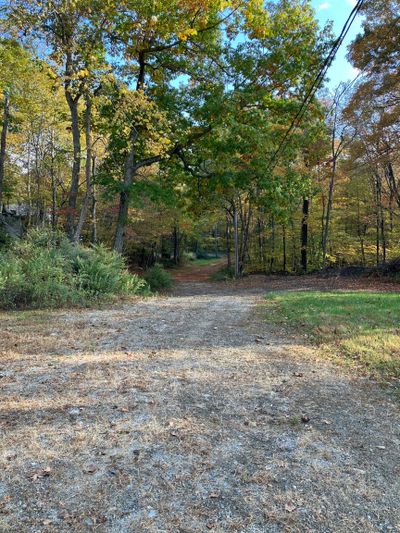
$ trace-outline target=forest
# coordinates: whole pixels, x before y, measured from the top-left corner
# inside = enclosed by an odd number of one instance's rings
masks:
[[[392,533],[400,531],[399,403],[400,391],[400,0],[0,0],[0,533]]]
[[[178,264],[191,254],[226,254],[232,272],[303,272],[348,265],[379,266],[400,256],[399,97],[398,2],[369,1],[357,8],[369,23],[349,47],[348,56],[358,75],[342,82],[335,89],[324,87],[323,76],[340,41],[328,25],[320,28],[310,3],[301,0],[270,2],[266,8],[261,0],[221,1],[88,1],[31,2],[22,0],[2,3],[2,23],[0,88],[1,104],[0,199],[3,213],[21,221],[24,228],[43,227],[64,231],[72,242],[101,243],[125,255],[129,264],[144,269],[158,262]]]

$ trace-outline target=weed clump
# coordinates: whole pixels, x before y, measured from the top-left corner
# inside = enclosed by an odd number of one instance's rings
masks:
[[[64,235],[46,230],[34,230],[29,231],[25,238],[14,242],[7,249],[0,252],[0,307],[6,309],[24,307],[36,308],[75,305],[85,305],[99,299],[126,294],[142,294],[149,290],[146,282],[138,276],[128,273],[123,257],[101,245],[89,247],[71,243]]]
[[[163,266],[157,263],[155,265],[147,270],[144,275],[144,278],[152,291],[157,291],[170,288],[172,285],[172,280],[171,276],[168,272],[164,270]]]

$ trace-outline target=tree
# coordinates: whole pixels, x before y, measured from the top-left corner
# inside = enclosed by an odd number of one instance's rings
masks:
[[[34,66],[28,55],[19,45],[16,41],[9,39],[2,39],[0,42],[0,63],[3,65],[0,73],[0,95],[2,106],[1,133],[0,140],[0,215],[2,210],[5,172],[5,167],[7,152],[7,145],[8,135],[11,123],[18,113],[23,110],[27,102],[33,96],[28,94],[26,90],[28,81],[30,76],[34,70]]]
[[[100,0],[87,1],[83,0],[63,0],[39,2],[28,0],[14,0],[8,11],[8,25],[19,30],[19,36],[29,33],[36,42],[45,46],[48,52],[49,67],[52,71],[54,77],[58,78],[64,89],[65,98],[69,108],[73,143],[73,161],[69,195],[66,230],[71,239],[75,237],[75,223],[81,165],[81,141],[79,109],[82,98],[86,94],[94,76],[99,76],[99,71],[106,70],[104,36],[113,15],[113,3]]]
[[[254,0],[223,2],[212,0],[203,1],[200,10],[197,3],[178,0],[171,2],[141,2],[130,0],[118,15],[111,37],[115,52],[124,56],[126,60],[125,69],[129,82],[135,86],[138,99],[142,99],[142,93],[148,101],[163,110],[162,101],[167,94],[171,96],[168,85],[181,74],[192,76],[200,71],[202,62],[218,61],[213,55],[221,51],[218,43],[222,29],[234,19],[238,26],[241,22],[243,27],[250,28],[255,32],[263,32],[262,24],[265,20],[265,12],[260,1]],[[134,181],[135,173],[141,168],[161,160],[163,153],[142,160],[138,159],[137,143],[142,142],[140,135],[143,130],[133,119],[130,131],[130,146],[125,156],[124,165],[124,177],[122,185],[114,247],[118,251],[122,251],[124,230],[129,206],[129,189]],[[191,144],[193,138],[198,137],[198,131],[189,131],[186,136]],[[171,155],[179,150],[182,143],[177,138],[174,148],[167,155]]]
[[[300,103],[326,45],[328,34],[317,35],[317,28],[310,5],[297,1],[291,8],[284,1],[271,6],[267,27],[264,34],[228,50],[221,61],[219,90],[204,95],[207,90],[206,85],[198,90],[197,98],[208,103],[202,107],[204,115],[211,111],[214,116],[211,133],[201,141],[200,156],[191,150],[184,152],[183,163],[193,184],[193,194],[203,199],[209,206],[210,197],[217,198],[230,217],[234,232],[236,275],[240,274],[245,265],[249,249],[249,232],[254,214],[261,209],[268,213],[272,220],[283,220],[285,211],[289,211],[305,189],[308,179],[299,161],[301,157],[301,146],[309,134],[304,135],[305,130],[297,130],[279,158],[276,157],[276,150],[293,117],[297,113]],[[283,61],[284,56],[292,54],[292,41],[295,41],[299,60],[295,62]],[[318,105],[313,105],[305,119],[306,124],[320,113]],[[287,34],[292,39],[282,40],[282,34]]]
[[[330,157],[329,159],[330,173],[329,185],[322,240],[322,247],[323,267],[326,267],[328,241],[332,210],[334,190],[337,170],[339,159],[343,153],[351,144],[355,137],[356,133],[354,126],[344,120],[343,111],[346,104],[345,100],[347,95],[349,86],[346,84],[340,84],[335,90],[328,114],[327,121],[330,137]]]

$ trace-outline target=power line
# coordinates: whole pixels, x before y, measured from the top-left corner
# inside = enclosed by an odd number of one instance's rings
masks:
[[[272,156],[269,162],[270,170],[274,169],[277,163],[277,159],[293,130],[296,127],[303,117],[308,107],[325,77],[327,72],[335,59],[336,55],[348,33],[365,0],[358,0],[356,6],[354,7],[345,23],[339,36],[334,43],[320,70],[314,80],[304,99],[303,100],[299,110],[290,125],[278,147]]]
[[[336,97],[338,102],[344,94],[348,92],[351,87],[362,77],[362,75],[366,73],[368,66],[374,62],[375,58],[371,57],[366,64],[362,67],[354,78],[346,83],[343,84],[343,89],[341,93]],[[393,28],[400,20],[400,14],[390,23],[388,31],[384,35],[380,37],[379,41],[384,41],[390,34]],[[332,109],[329,109],[324,117],[326,118],[331,114]]]

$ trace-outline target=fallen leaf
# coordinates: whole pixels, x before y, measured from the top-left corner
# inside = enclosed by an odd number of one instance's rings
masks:
[[[285,505],[285,511],[291,513],[295,511],[296,510],[296,506],[292,503],[290,503]]]
[[[91,464],[89,465],[83,469],[84,473],[92,474],[93,473],[97,471],[97,466],[95,464]]]
[[[42,478],[49,477],[52,471],[50,467],[46,467],[43,469],[41,469],[35,472],[29,476],[33,481],[35,481]]]

